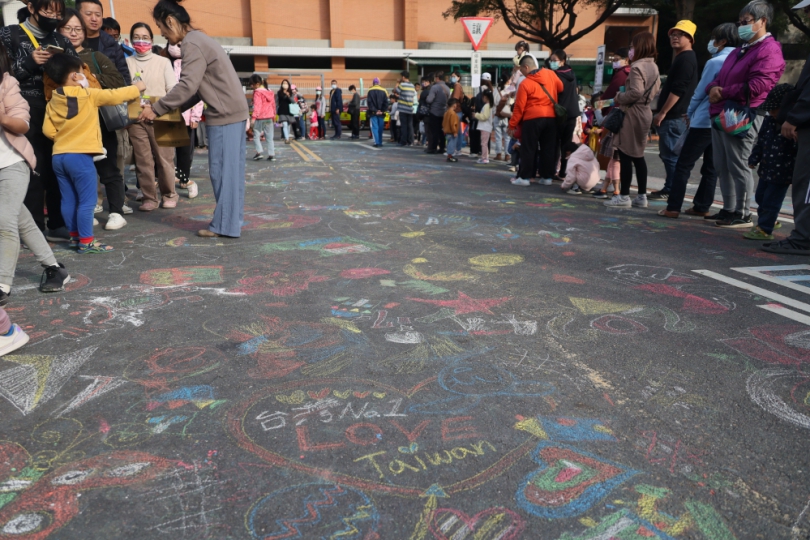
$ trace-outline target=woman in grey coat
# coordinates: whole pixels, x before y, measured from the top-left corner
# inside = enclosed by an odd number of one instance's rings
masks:
[[[621,167],[621,193],[604,202],[604,206],[617,207],[647,207],[646,187],[647,181],[647,167],[644,155],[648,133],[652,122],[652,113],[650,103],[660,88],[659,72],[655,62],[657,54],[654,36],[647,31],[633,36],[631,52],[631,70],[625,84],[626,90],[615,95],[615,103],[626,113],[621,129],[614,137],[613,145],[618,151]],[[629,197],[633,171],[631,165],[635,167],[638,186],[638,196],[631,201]]]

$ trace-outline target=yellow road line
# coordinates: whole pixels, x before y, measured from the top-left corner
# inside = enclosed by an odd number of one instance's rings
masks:
[[[299,150],[296,143],[295,142],[291,142],[289,146],[294,150],[301,156],[304,161],[309,162],[310,160],[304,153]]]
[[[290,144],[295,144],[297,145],[312,157],[314,161],[322,161],[322,159],[313,152],[305,145],[297,142],[294,142]]]

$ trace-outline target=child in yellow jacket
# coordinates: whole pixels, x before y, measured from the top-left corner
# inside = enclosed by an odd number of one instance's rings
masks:
[[[112,251],[112,247],[95,242],[93,234],[93,213],[97,200],[96,188],[97,176],[93,161],[94,156],[104,156],[104,151],[100,130],[98,108],[102,106],[116,105],[139,98],[146,85],[140,81],[131,86],[109,90],[88,88],[87,80],[82,73],[82,64],[79,59],[65,54],[56,54],[45,65],[45,72],[58,86],[47,106],[43,130],[44,135],[53,140],[53,167],[62,195],[62,213],[71,237],[71,245],[77,245],[80,253],[99,253]]]

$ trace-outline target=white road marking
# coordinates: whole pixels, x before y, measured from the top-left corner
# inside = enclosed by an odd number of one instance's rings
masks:
[[[780,315],[790,319],[804,324],[810,326],[810,316],[805,315],[789,309],[777,304],[768,304],[766,305],[759,305],[758,307]]]
[[[800,265],[771,266],[753,267],[746,267],[732,268],[730,269],[748,275],[782,286],[808,294],[810,294],[810,286],[799,284],[794,282],[806,281],[810,285],[810,265],[804,264]],[[768,275],[763,272],[776,271],[790,271],[792,270],[809,272],[807,274],[792,276],[783,276],[777,277]]]
[[[723,275],[709,270],[693,270],[693,272],[754,293],[758,295],[800,310],[806,312],[810,313],[810,305],[750,284]]]

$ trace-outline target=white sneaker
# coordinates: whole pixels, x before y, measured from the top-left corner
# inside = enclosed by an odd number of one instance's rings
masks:
[[[137,192],[135,199],[136,202],[142,202],[144,197],[142,191],[139,189]]]
[[[540,180],[540,184],[547,186],[552,185],[552,179],[546,178]]]
[[[577,185],[574,186],[565,192],[568,194],[573,195],[580,195],[583,193],[582,192]]]
[[[189,182],[188,187],[187,185],[188,192],[188,196],[191,200],[192,199],[198,196],[198,187],[196,183],[194,182]]]
[[[510,180],[511,184],[517,186],[526,187],[530,186],[530,181],[528,180],[515,177]]]
[[[99,225],[99,221],[95,218],[93,218],[93,226],[95,226]]]
[[[637,197],[632,200],[632,207],[635,207],[644,208],[648,207],[648,202],[646,194],[642,195],[637,195]]]
[[[626,207],[628,208],[632,206],[631,199],[627,196],[615,195],[610,199],[602,203],[606,206],[611,207]]]
[[[478,162],[476,163],[481,164],[488,164],[489,162],[489,160],[487,159],[480,159],[476,161]]]
[[[12,352],[24,346],[30,339],[28,335],[16,324],[12,324],[11,333],[8,335],[0,336],[0,356],[2,356]]]
[[[104,210],[102,205],[96,205],[94,210],[94,214],[98,214],[103,212]]]
[[[129,171],[135,171],[136,169],[134,164],[132,164],[131,166],[130,164]]]
[[[116,213],[111,213],[105,226],[105,230],[117,230],[122,228],[128,223],[120,214]]]
[[[448,156],[448,153],[446,152],[443,153],[444,156]]]
[[[123,214],[128,215],[133,213],[134,212],[132,208],[125,204],[123,205],[122,206],[122,210]]]

